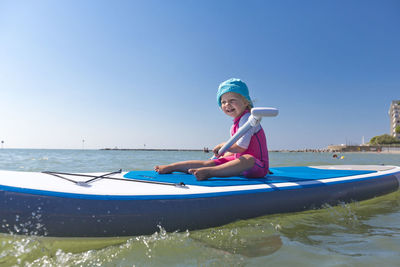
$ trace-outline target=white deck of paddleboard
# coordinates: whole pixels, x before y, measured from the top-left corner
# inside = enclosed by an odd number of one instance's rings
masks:
[[[312,168],[325,169],[350,170],[374,170],[378,172],[366,174],[316,180],[299,182],[289,182],[266,184],[214,187],[187,185],[184,187],[178,187],[148,183],[136,182],[126,179],[126,181],[105,179],[100,179],[90,184],[90,186],[81,186],[74,183],[45,173],[35,172],[0,171],[0,186],[7,186],[16,188],[37,190],[66,193],[90,195],[119,196],[174,195],[201,194],[238,191],[246,190],[269,189],[272,187],[284,189],[286,187],[297,187],[306,185],[319,184],[323,183],[326,184],[344,181],[364,179],[387,175],[400,172],[400,167],[394,166],[358,165],[329,165],[325,166],[312,166]],[[84,181],[91,178],[74,176],[63,175],[63,176],[76,181]],[[108,177],[122,178],[127,172],[123,172],[117,174],[111,175]],[[105,173],[90,173],[90,175],[102,175]],[[400,180],[400,174],[396,174],[397,179]]]

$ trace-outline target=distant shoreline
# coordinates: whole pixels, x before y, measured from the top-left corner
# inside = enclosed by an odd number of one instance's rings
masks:
[[[208,153],[208,152],[212,153],[212,150],[200,149],[179,149],[175,148],[165,149],[161,149],[133,148],[101,148],[100,150],[120,151],[197,151],[195,152],[202,151]],[[301,150],[269,150],[269,152],[332,152],[325,149],[303,149]]]
[[[341,154],[353,153],[362,154],[400,154],[400,151],[345,151],[337,152],[325,150],[269,150],[269,152],[288,153],[322,153]]]
[[[291,150],[283,149],[281,150],[269,150],[269,152],[290,153],[330,153],[334,154],[345,153],[362,153],[383,154],[400,154],[400,151],[379,151],[381,152],[375,151],[341,151],[343,152],[335,151],[331,151],[327,149],[309,149]],[[210,153],[213,151],[206,151],[203,149],[155,149],[133,148],[103,148],[99,150],[120,151],[167,151],[172,152],[170,151],[183,152],[201,152]]]
[[[204,149],[153,149],[135,148],[103,148],[99,150],[110,150],[115,151],[113,150],[120,151],[204,151]]]
[[[196,149],[185,149],[169,148],[165,149],[157,148],[152,149],[138,148],[87,148],[83,149],[75,148],[74,149],[70,148],[1,148],[0,150],[26,150],[24,149],[33,150],[86,150],[115,151],[141,151],[143,152],[148,151],[183,152],[197,152],[212,153],[212,150]],[[386,151],[388,150],[378,151],[333,151],[326,149],[299,149],[295,150],[287,149],[282,149],[278,150],[274,149],[275,150],[269,150],[269,152],[278,153],[328,153],[335,154],[352,153],[375,154],[400,154],[400,150],[394,150]]]

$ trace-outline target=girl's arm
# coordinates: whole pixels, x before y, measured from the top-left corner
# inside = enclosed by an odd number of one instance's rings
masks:
[[[235,153],[244,153],[242,152],[246,151],[247,148],[242,148],[244,147],[238,146],[236,143],[232,145],[228,150],[228,152]]]
[[[225,143],[221,143],[213,148],[213,152],[215,156],[215,157],[222,156],[227,156],[231,155],[235,153],[240,153],[244,152],[247,148],[244,148],[237,145],[236,143],[231,146],[226,152],[224,155],[218,155],[218,151],[222,148],[221,147],[225,145]]]

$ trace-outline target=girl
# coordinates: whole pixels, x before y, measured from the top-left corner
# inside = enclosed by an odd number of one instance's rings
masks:
[[[195,160],[178,162],[167,165],[161,165],[155,166],[155,170],[161,174],[167,174],[176,171],[188,173],[195,175],[198,180],[205,180],[211,177],[223,177],[243,175],[250,178],[255,178],[264,177],[268,172],[269,166],[267,145],[265,134],[260,124],[250,130],[235,143],[228,150],[224,155],[218,155],[218,152],[225,143],[221,143],[214,148],[213,152],[217,159],[209,160]],[[250,111],[253,106],[248,89],[245,83],[239,79],[232,78],[220,84],[217,94],[217,100],[220,107],[225,114],[235,119],[231,130],[231,135],[234,135],[239,128],[245,123],[250,115]]]

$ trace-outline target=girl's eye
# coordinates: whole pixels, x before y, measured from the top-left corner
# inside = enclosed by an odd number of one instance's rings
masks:
[[[228,100],[222,100],[221,103],[223,105],[225,105],[229,103],[230,104],[237,103],[237,99],[230,99]]]

